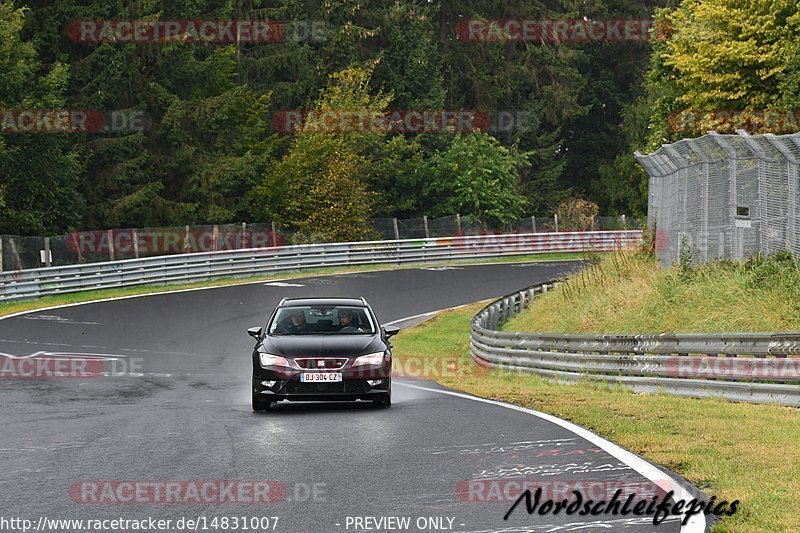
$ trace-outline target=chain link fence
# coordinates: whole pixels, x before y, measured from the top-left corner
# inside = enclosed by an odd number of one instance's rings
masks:
[[[776,136],[770,134],[751,136],[740,130],[738,134],[724,135],[713,132],[696,139],[687,139],[664,146],[650,155],[635,154],[650,177],[648,223],[656,228],[656,251],[663,264],[673,264],[683,255],[695,263],[719,259],[742,259],[759,254],[767,255],[782,251],[800,252],[800,198],[798,178],[798,161],[800,157],[800,134]]]
[[[309,244],[308,237],[269,222],[216,225],[202,225],[178,227],[79,231],[64,235],[49,237],[0,236],[0,271],[14,271],[50,266],[59,266],[177,254],[275,247],[296,244]],[[472,220],[468,217],[454,215],[438,218],[425,217],[402,220],[391,218],[379,218],[370,220],[373,233],[367,237],[371,240],[415,239],[492,234],[551,232],[559,230],[557,218],[553,217],[527,217],[504,226],[494,226]],[[644,221],[628,220],[623,217],[596,217],[594,230],[640,229]],[[559,228],[564,232],[574,228]]]

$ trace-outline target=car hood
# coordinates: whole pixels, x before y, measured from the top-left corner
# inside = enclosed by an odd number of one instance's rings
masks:
[[[379,336],[365,335],[332,335],[322,336],[308,335],[304,336],[269,336],[264,339],[260,349],[270,354],[290,357],[303,356],[333,356],[350,357],[385,350],[385,346]]]

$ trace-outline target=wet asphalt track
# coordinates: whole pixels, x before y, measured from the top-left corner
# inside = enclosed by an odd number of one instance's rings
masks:
[[[511,503],[484,503],[479,500],[510,481],[525,479],[550,483],[589,481],[651,485],[630,466],[562,427],[527,413],[437,392],[438,386],[429,381],[396,379],[391,410],[377,410],[366,404],[280,404],[268,415],[251,413],[249,389],[252,341],[244,329],[261,324],[282,296],[366,296],[383,323],[417,314],[494,297],[549,279],[577,266],[573,263],[501,264],[440,269],[414,269],[287,280],[288,288],[262,283],[128,299],[56,309],[0,320],[0,352],[7,354],[58,353],[105,354],[116,357],[118,370],[134,364],[143,375],[72,379],[0,379],[0,516],[30,518],[127,518],[267,517],[280,516],[276,532],[394,531],[521,532],[556,531],[677,531],[681,528],[673,518],[654,528],[650,518],[527,515],[521,506],[507,522],[502,520]],[[82,480],[274,480],[288,492],[280,502],[268,504],[78,504],[69,497],[69,487]],[[410,517],[409,529],[391,529],[384,524],[348,522],[348,517]],[[467,480],[494,480],[471,493],[457,492]],[[415,522],[426,517],[444,517],[438,530],[436,522]]]

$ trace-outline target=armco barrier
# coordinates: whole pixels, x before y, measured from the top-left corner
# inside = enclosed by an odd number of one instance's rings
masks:
[[[304,245],[164,256],[120,261],[13,271],[0,273],[0,302],[35,298],[40,296],[71,293],[82,291],[152,284],[191,282],[222,277],[242,277],[291,272],[307,269],[375,265],[423,264],[558,252],[589,252],[610,251],[636,245],[641,239],[641,231],[610,231],[606,232],[546,233],[493,235],[406,240]]]
[[[636,335],[572,335],[497,331],[504,323],[527,307],[539,295],[558,284],[553,282],[519,291],[491,303],[472,319],[470,335],[470,353],[477,364],[534,373],[559,382],[599,381],[630,388],[637,392],[660,392],[679,396],[702,397],[718,397],[736,401],[800,406],[800,358],[789,357],[800,354],[800,332]]]

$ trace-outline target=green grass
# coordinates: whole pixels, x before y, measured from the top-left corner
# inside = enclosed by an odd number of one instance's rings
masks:
[[[423,374],[448,387],[476,395],[533,408],[574,422],[684,476],[709,495],[730,501],[739,499],[742,503],[736,515],[723,518],[715,532],[800,531],[800,515],[797,511],[800,498],[800,410],[777,406],[742,404],[710,399],[692,399],[658,395],[639,395],[594,384],[562,385],[551,383],[531,375],[486,370],[474,364],[468,356],[469,320],[483,305],[472,306],[440,314],[432,320],[402,332],[394,342],[397,369],[411,371],[428,368]]]
[[[368,270],[393,270],[403,268],[414,268],[424,265],[408,266],[384,265],[365,265],[359,267],[305,270],[300,272],[275,274],[263,276],[228,278],[222,278],[191,283],[148,285],[115,289],[104,289],[44,297],[34,300],[0,303],[0,316],[48,307],[93,301],[94,300],[148,294],[155,294],[194,288],[224,286],[282,279],[289,279],[329,274],[357,272]],[[476,263],[501,263],[531,261],[554,261],[584,259],[585,255],[577,253],[561,253],[559,254],[543,254],[501,258],[476,261]],[[460,262],[442,262],[435,265],[464,265],[470,263]]]
[[[769,258],[756,258],[744,263],[710,263],[694,269],[677,266],[662,270],[656,261],[635,253],[618,252],[610,255],[571,278],[562,286],[537,299],[531,309],[509,322],[504,329],[511,331],[541,331],[561,333],[629,334],[636,333],[695,332],[794,331],[800,329],[800,262],[785,254]]]

